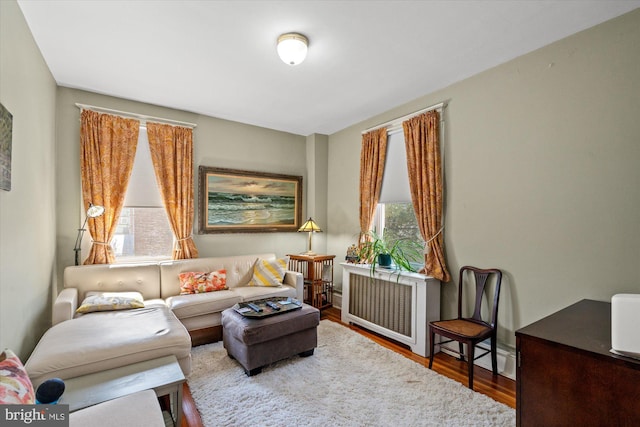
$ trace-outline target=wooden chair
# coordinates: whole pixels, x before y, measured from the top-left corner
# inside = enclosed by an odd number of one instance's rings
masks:
[[[464,360],[463,344],[467,345],[468,381],[468,387],[473,389],[473,374],[474,360],[491,353],[492,370],[494,375],[498,375],[497,368],[496,336],[497,328],[497,319],[499,296],[502,276],[502,272],[497,269],[482,269],[464,265],[460,270],[458,297],[458,315],[457,319],[434,321],[429,323],[430,344],[430,354],[429,369],[432,369],[434,350],[434,339],[436,334],[449,339],[439,343],[442,344],[454,341],[459,342],[459,352],[460,360]],[[465,279],[471,276],[472,272],[475,280],[475,305],[473,315],[469,318],[463,318],[462,312],[463,296],[463,282],[470,282]],[[485,293],[488,293],[487,285],[492,274],[496,276],[495,286],[490,316],[490,321],[485,321],[482,317],[482,305]],[[484,353],[474,358],[475,346],[490,337],[491,345],[490,349],[479,347]]]

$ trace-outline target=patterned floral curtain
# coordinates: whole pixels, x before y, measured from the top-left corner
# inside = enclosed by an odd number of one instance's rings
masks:
[[[192,129],[183,127],[154,123],[147,123],[147,131],[151,155],[156,177],[176,242],[172,254],[173,259],[186,259],[198,257],[198,251],[192,236],[194,209],[193,149],[192,134]]]
[[[439,134],[439,113],[435,111],[430,111],[403,122],[411,196],[417,220],[421,234],[425,242],[425,267],[422,272],[444,282],[451,281],[444,257],[443,220],[443,184]]]
[[[89,110],[81,111],[80,153],[82,190],[85,212],[90,203],[103,206],[105,210],[103,215],[88,221],[88,229],[93,240],[89,255],[82,264],[110,264],[116,260],[110,242],[115,232],[132,169],[137,145],[139,130],[139,121],[100,113]]]
[[[370,230],[377,205],[379,200],[386,157],[387,137],[387,127],[368,132],[362,136],[362,142],[360,164],[360,234],[359,243],[366,239],[365,234]]]

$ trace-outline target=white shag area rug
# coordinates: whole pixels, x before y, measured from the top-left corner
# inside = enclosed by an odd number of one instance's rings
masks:
[[[318,345],[313,356],[302,358],[297,356],[268,366],[258,375],[247,377],[239,364],[228,356],[221,342],[195,347],[192,351],[192,371],[188,378],[188,384],[205,427],[230,426],[475,426],[515,426],[515,410],[491,399],[377,344],[363,336],[335,322],[323,319],[318,328]]]

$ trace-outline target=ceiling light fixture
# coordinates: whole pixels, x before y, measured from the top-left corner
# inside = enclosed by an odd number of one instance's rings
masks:
[[[277,51],[282,61],[289,65],[297,65],[304,61],[308,48],[308,39],[303,35],[296,33],[287,33],[279,36],[277,42]]]

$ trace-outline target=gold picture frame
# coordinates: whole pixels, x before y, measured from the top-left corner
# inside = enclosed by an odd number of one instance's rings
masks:
[[[301,225],[302,211],[302,176],[295,176],[203,166],[199,166],[199,234],[220,233],[275,232],[296,232]]]

